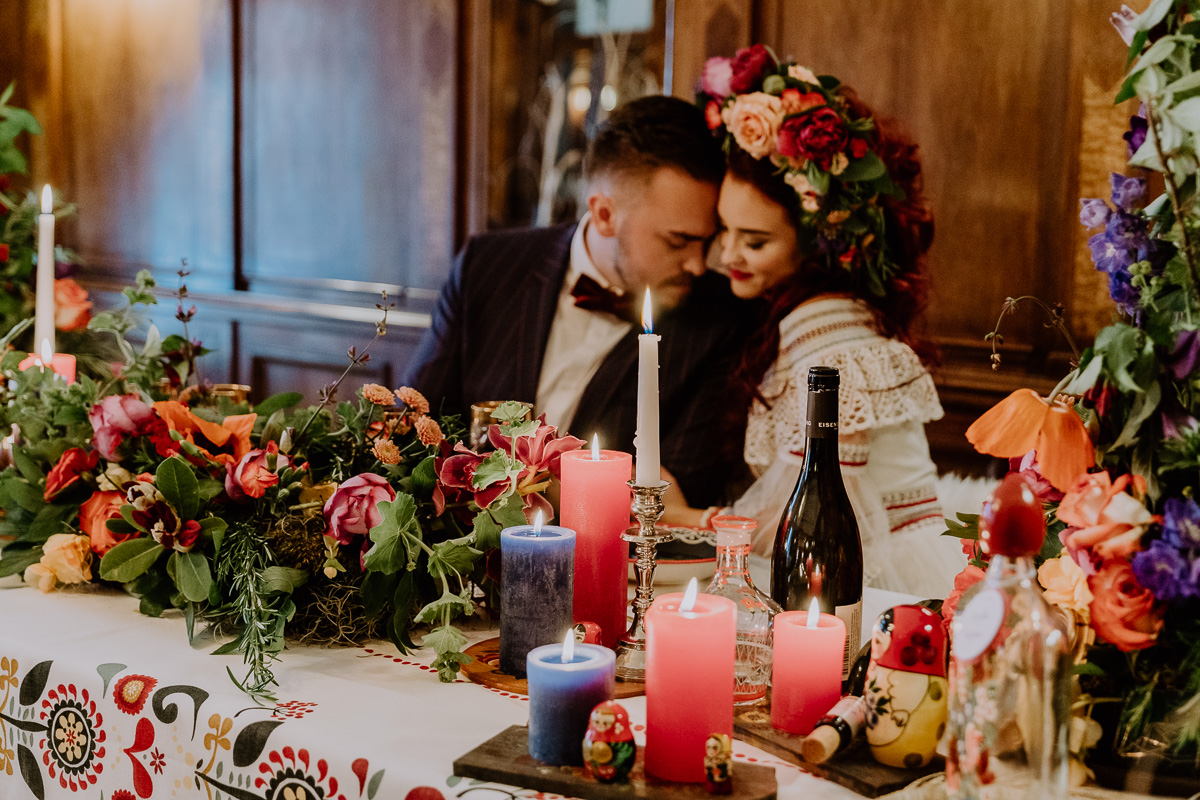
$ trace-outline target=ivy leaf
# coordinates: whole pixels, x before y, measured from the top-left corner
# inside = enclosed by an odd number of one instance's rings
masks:
[[[103,556],[100,563],[100,577],[105,580],[123,583],[131,582],[150,569],[164,549],[160,544],[149,538],[129,540],[116,545]]]
[[[509,465],[508,456],[502,451],[497,450],[488,455],[476,468],[472,481],[473,488],[478,491],[486,488],[509,477]]]
[[[422,646],[432,648],[437,654],[461,652],[468,640],[456,627],[449,625],[444,625],[432,629],[423,639]]]
[[[193,520],[199,510],[199,484],[192,469],[179,457],[172,457],[160,464],[155,473],[155,485],[170,505],[174,507],[182,520]]]
[[[469,614],[474,611],[474,603],[446,590],[440,598],[429,603],[420,610],[415,619],[416,623],[431,623],[438,619],[443,612],[447,613],[447,618],[452,619],[460,613]]]
[[[366,555],[364,561],[366,570],[392,574],[402,569],[409,569],[415,566],[417,554],[409,546],[408,537],[420,538],[420,527],[416,517],[416,504],[412,496],[400,493],[394,501],[384,501],[377,504],[382,518],[380,523],[369,531],[370,540],[374,543]]]
[[[504,504],[499,506],[495,503],[488,509],[499,526],[504,528],[528,524],[523,508],[523,500],[515,493],[505,499]]]
[[[496,408],[491,414],[492,418],[503,424],[511,425],[523,421],[528,413],[528,407],[524,404],[514,401],[506,401]]]
[[[463,574],[469,571],[482,552],[458,541],[451,540],[438,543],[433,548],[434,552],[430,556],[428,561],[430,574],[436,577],[457,574]]]
[[[499,548],[501,542],[500,538],[501,528],[493,518],[491,513],[485,509],[476,514],[473,521],[473,528],[476,538],[476,544],[484,551]]]

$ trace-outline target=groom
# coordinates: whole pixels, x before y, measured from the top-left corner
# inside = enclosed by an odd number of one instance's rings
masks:
[[[636,99],[613,113],[590,143],[584,164],[588,210],[578,224],[481,234],[470,239],[454,264],[405,381],[427,395],[434,407],[469,418],[470,404],[491,400],[529,401],[553,425],[589,441],[596,432],[603,448],[632,452],[635,433],[638,319],[647,287],[654,298],[654,332],[660,334],[661,458],[692,506],[703,507],[722,502],[727,480],[741,470],[739,427],[730,423],[728,383],[735,359],[749,330],[747,309],[730,294],[726,278],[705,272],[705,248],[716,231],[716,205],[725,159],[698,108],[674,97],[655,96]]]

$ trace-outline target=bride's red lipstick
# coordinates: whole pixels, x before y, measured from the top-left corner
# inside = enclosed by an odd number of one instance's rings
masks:
[[[743,281],[748,280],[753,277],[752,273],[739,270],[731,269],[729,274],[732,279]]]

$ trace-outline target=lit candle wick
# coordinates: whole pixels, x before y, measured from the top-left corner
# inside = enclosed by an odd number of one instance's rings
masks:
[[[40,355],[37,360],[37,365],[43,369],[47,366],[53,363],[53,351],[49,339],[43,339],[41,345]]]
[[[594,434],[591,447],[591,460],[596,461],[600,461],[600,450],[598,440],[598,434]]]
[[[652,302],[650,290],[647,286],[642,313],[642,324],[645,334],[653,333]]]
[[[814,597],[810,605],[807,617],[806,627],[811,629],[819,626],[820,611],[818,598]]]
[[[570,663],[573,661],[575,645],[575,637],[573,629],[568,629],[563,641],[563,649],[561,659],[561,663]]]
[[[541,530],[543,526],[543,513],[540,509],[535,516],[533,524],[533,536],[540,536]]]
[[[696,602],[698,593],[698,584],[697,580],[694,576],[690,581],[678,609],[680,613],[688,613],[692,612]]]

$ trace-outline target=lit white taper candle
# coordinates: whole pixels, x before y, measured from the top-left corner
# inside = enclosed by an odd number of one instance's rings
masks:
[[[41,353],[45,342],[49,342],[49,348],[52,353],[56,350],[55,333],[55,312],[54,289],[55,274],[54,241],[55,218],[53,214],[53,203],[51,187],[47,184],[44,188],[41,200],[41,213],[38,217],[38,258],[36,274],[36,295],[34,337],[33,353]]]
[[[635,438],[636,458],[635,481],[638,486],[656,486],[661,485],[659,415],[659,378],[658,345],[661,337],[653,333],[652,304],[650,292],[647,288],[642,314],[643,334],[639,335],[639,356],[637,414],[637,425]]]

